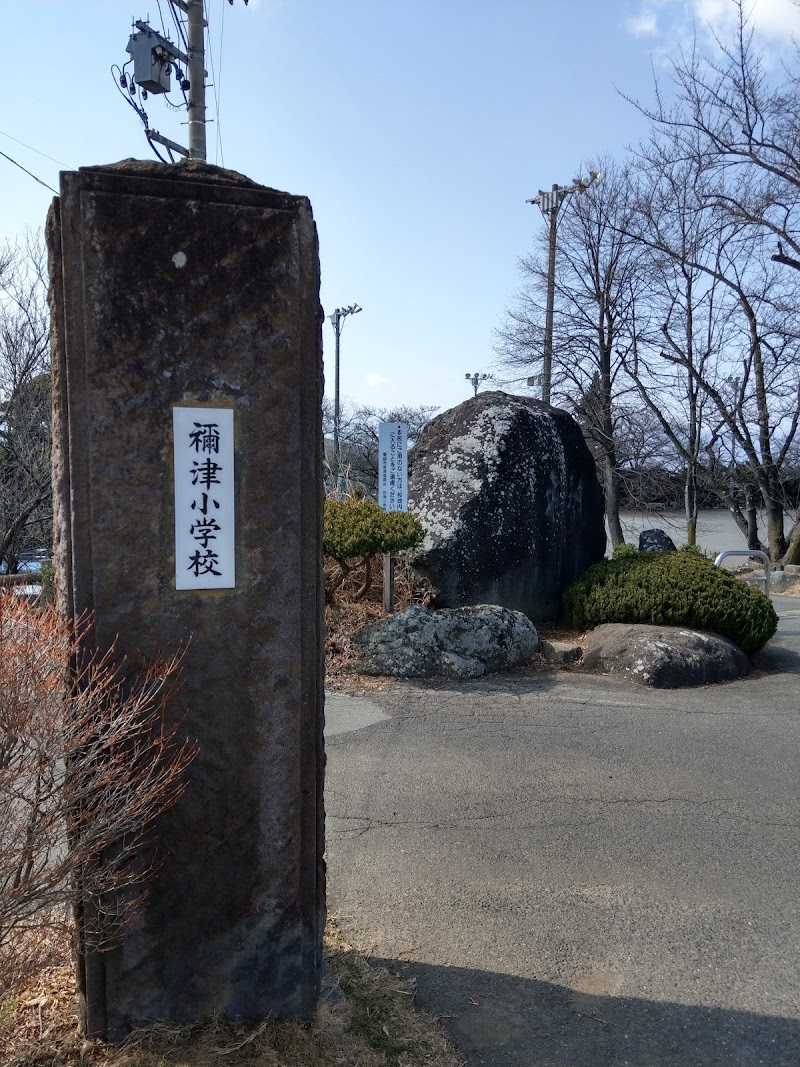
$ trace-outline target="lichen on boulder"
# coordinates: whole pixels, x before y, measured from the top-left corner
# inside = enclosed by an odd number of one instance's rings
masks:
[[[535,622],[558,616],[562,592],[591,564],[603,558],[606,544],[603,498],[594,463],[577,424],[568,413],[532,399],[493,391],[481,394],[429,421],[409,457],[409,509],[425,527],[426,537],[413,558],[414,566],[433,584],[436,607],[455,607],[473,604],[497,604],[522,612]]]
[[[493,605],[474,606],[460,609],[432,611],[420,604],[412,604],[403,611],[367,626],[353,641],[361,656],[358,668],[362,673],[403,677],[443,677],[457,679],[476,678],[487,673],[521,666],[529,662],[538,647],[538,636],[534,625],[521,613]]]

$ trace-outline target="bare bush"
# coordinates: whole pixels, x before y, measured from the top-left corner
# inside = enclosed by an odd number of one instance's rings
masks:
[[[0,594],[0,989],[21,965],[29,930],[62,920],[68,906],[75,906],[81,937],[103,944],[114,938],[138,902],[144,881],[155,871],[155,858],[148,842],[154,819],[177,800],[185,788],[184,772],[195,752],[164,720],[164,706],[174,689],[182,653],[136,664],[118,657],[113,648],[104,654],[80,655],[90,629],[88,621],[73,629],[51,608],[35,608],[10,591]]]
[[[52,539],[51,472],[50,467],[50,387],[49,316],[47,306],[46,255],[40,234],[28,233],[20,243],[0,247],[0,562],[11,572],[17,571],[22,551],[49,547]]]

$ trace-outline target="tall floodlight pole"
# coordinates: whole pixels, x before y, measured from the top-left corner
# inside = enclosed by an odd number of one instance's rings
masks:
[[[206,161],[206,117],[205,94],[204,35],[203,0],[186,0],[188,73],[190,83],[187,103],[188,122],[189,158]]]
[[[362,309],[359,305],[355,304],[348,307],[338,308],[329,317],[335,331],[335,382],[334,405],[334,483],[337,497],[340,491],[340,339],[344,321],[348,315],[359,313]]]
[[[471,383],[473,388],[474,396],[477,396],[480,382],[487,380],[489,376],[487,373],[481,374],[474,372],[473,376],[468,373],[465,374],[465,379]]]
[[[556,183],[549,192],[540,190],[538,196],[525,202],[539,206],[543,216],[549,222],[547,298],[542,377],[542,400],[549,405],[551,397],[553,350],[553,334],[557,225],[557,218],[559,207],[573,192],[585,192],[591,184],[598,182],[602,179],[602,172],[590,171],[589,181],[579,178],[573,179],[573,184],[569,186],[560,186]]]

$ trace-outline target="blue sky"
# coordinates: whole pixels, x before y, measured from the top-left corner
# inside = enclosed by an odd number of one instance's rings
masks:
[[[319,231],[324,312],[357,302],[364,312],[346,320],[342,336],[342,396],[377,407],[426,404],[447,408],[472,395],[464,373],[493,371],[493,332],[518,285],[517,258],[528,251],[543,218],[526,200],[554,182],[567,183],[600,153],[620,154],[645,133],[643,121],[619,93],[649,99],[653,69],[664,75],[667,55],[696,32],[703,41],[710,25],[725,35],[732,10],[729,0],[250,0],[207,0],[217,99],[209,90],[209,115],[219,112],[220,153],[215,126],[209,128],[209,158],[270,186],[310,196]],[[123,63],[132,18],[147,18],[160,29],[158,0],[0,0],[0,149],[56,189],[60,169],[152,156],[137,118],[115,89],[110,66]],[[0,156],[0,239],[14,238],[25,226],[42,226],[52,193]],[[766,48],[778,52],[800,28],[800,11],[788,0],[756,0],[753,16]],[[153,96],[146,104],[152,126],[179,142],[186,140],[180,117]],[[326,380],[333,389],[333,329],[325,322]],[[169,0],[159,0],[165,19]]]

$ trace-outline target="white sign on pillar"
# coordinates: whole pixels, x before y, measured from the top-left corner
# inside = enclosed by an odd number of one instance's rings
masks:
[[[173,410],[175,533],[175,570],[176,590],[191,590],[233,588],[235,584],[234,489],[234,429],[233,410],[228,408],[187,407],[175,406]]]
[[[407,511],[407,425],[395,422],[379,422],[379,461],[378,502],[385,511]]]

